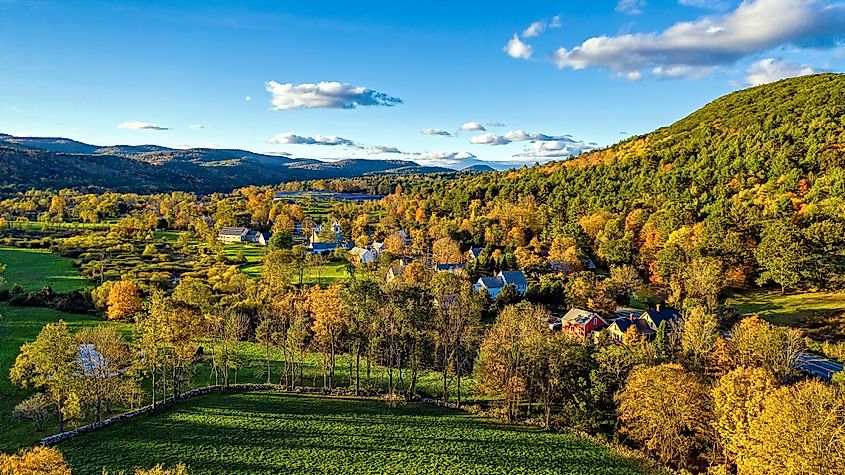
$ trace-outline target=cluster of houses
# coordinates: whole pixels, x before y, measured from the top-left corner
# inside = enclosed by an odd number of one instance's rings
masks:
[[[605,318],[592,311],[576,308],[571,309],[562,316],[554,316],[547,322],[550,330],[563,332],[583,341],[593,341],[601,335],[605,335],[614,340],[621,341],[626,333],[633,327],[645,339],[650,340],[654,338],[661,323],[665,322],[670,330],[679,317],[679,312],[674,308],[658,305],[654,308],[642,311],[632,310],[618,311],[613,318]],[[325,254],[332,253],[339,249],[347,249],[353,261],[359,264],[371,264],[377,262],[385,249],[385,243],[377,241],[365,247],[354,246],[344,239],[339,222],[335,221],[330,225],[331,237],[327,240],[324,225],[318,224],[313,227],[307,247],[313,254]],[[499,271],[493,276],[480,277],[473,285],[473,289],[478,292],[485,292],[492,299],[496,299],[506,286],[512,286],[519,295],[525,295],[528,290],[528,281],[521,270]],[[268,245],[269,234],[243,227],[223,227],[218,236],[218,240],[227,243],[254,243],[260,245]],[[387,270],[386,280],[389,282],[402,277],[405,268],[412,260],[408,258],[401,258]],[[432,267],[439,272],[455,272],[464,268],[464,264],[438,264]],[[473,247],[466,252],[467,261],[477,259],[482,252],[482,248]],[[410,245],[410,239],[402,229],[396,234],[403,239],[406,245]]]
[[[632,310],[621,310],[616,313],[613,318],[606,319],[591,311],[575,308],[571,309],[561,317],[552,317],[548,322],[549,328],[554,331],[561,331],[583,341],[593,341],[602,335],[606,335],[611,339],[621,342],[625,334],[633,326],[645,340],[652,340],[655,336],[661,323],[665,322],[668,331],[672,331],[680,316],[678,309],[657,304],[655,308],[642,311]]]

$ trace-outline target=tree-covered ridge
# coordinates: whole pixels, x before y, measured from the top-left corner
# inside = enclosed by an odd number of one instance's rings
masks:
[[[698,257],[717,257],[734,284],[742,287],[754,279],[781,273],[785,285],[841,282],[845,221],[845,75],[825,74],[792,79],[736,92],[719,99],[670,126],[569,161],[536,166],[515,171],[466,177],[450,183],[402,181],[403,192],[415,198],[425,197],[425,214],[448,218],[453,226],[450,233],[479,245],[503,244],[515,248],[533,246],[548,250],[556,237],[567,236],[578,240],[581,254],[590,254],[608,264],[634,263],[650,273],[653,281],[667,280],[675,266],[684,266]],[[515,204],[522,218],[502,219]],[[460,232],[461,227],[485,233]],[[778,255],[789,248],[789,255]]]

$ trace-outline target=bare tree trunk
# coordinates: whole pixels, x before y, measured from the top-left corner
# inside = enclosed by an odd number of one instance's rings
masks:
[[[356,358],[355,367],[355,390],[354,394],[358,397],[360,390],[360,344],[356,342],[355,351],[355,360]]]

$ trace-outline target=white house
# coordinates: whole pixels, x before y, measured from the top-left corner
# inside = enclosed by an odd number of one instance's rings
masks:
[[[243,242],[246,236],[250,229],[243,227],[225,227],[221,229],[218,235],[218,240],[225,243],[236,243]]]
[[[520,271],[502,271],[491,277],[481,277],[473,286],[474,290],[479,291],[486,290],[491,298],[495,299],[506,285],[513,285],[520,295],[526,295],[528,288],[528,284],[524,274]]]
[[[370,249],[359,247],[357,246],[352,248],[349,252],[353,257],[356,262],[362,264],[369,264],[377,261],[377,257],[375,253]]]
[[[219,233],[217,239],[222,242],[227,243],[233,243],[248,242],[266,246],[269,240],[269,234],[243,227],[223,227]]]

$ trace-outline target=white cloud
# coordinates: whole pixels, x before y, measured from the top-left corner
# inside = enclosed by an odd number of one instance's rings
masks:
[[[514,142],[526,141],[537,142],[560,141],[572,144],[577,143],[570,135],[554,136],[536,132],[527,132],[523,130],[515,130],[509,131],[502,135],[497,135],[492,133],[488,133],[475,136],[470,139],[471,144],[505,145]]]
[[[367,153],[371,155],[378,154],[405,154],[396,147],[388,146],[372,146],[368,148]]]
[[[747,72],[746,80],[748,84],[754,86],[768,83],[787,78],[813,74],[819,72],[807,65],[800,65],[778,59],[768,58],[757,61],[748,68]]]
[[[338,109],[353,109],[360,106],[394,106],[402,103],[401,99],[364,87],[335,82],[305,83],[301,84],[281,83],[269,80],[266,84],[266,90],[271,93],[274,110],[315,109],[319,108]]]
[[[479,122],[471,121],[472,122],[467,122],[461,125],[460,129],[463,131],[486,131],[485,127]]]
[[[129,121],[121,123],[116,127],[123,129],[142,130],[152,130],[159,131],[170,130],[168,127],[160,126],[156,124],[138,121]]]
[[[528,38],[537,37],[543,33],[547,29],[561,28],[561,20],[560,16],[555,16],[548,20],[539,20],[532,23],[522,32],[522,38]]]
[[[413,154],[415,161],[421,164],[440,166],[454,166],[462,162],[470,162],[476,160],[477,158],[474,154],[467,152],[450,152],[437,151],[433,152],[425,152]]]
[[[536,132],[526,132],[522,130],[516,130],[514,131],[510,131],[504,134],[504,137],[511,141],[536,141],[559,140],[565,139],[567,137],[559,137],[551,136],[544,134]]]
[[[355,148],[363,148],[351,140],[336,136],[328,136],[316,135],[312,137],[308,136],[301,136],[288,132],[271,137],[267,142],[271,144],[311,145],[340,146],[349,146]]]
[[[192,124],[188,126],[190,127],[188,128],[195,130],[204,128],[204,126],[200,124]]]
[[[449,132],[441,129],[431,128],[425,128],[421,130],[421,133],[425,135],[436,136],[451,136],[453,135]]]
[[[507,145],[512,141],[502,136],[491,133],[487,133],[481,135],[475,136],[470,139],[471,144]]]
[[[638,15],[642,13],[642,8],[644,8],[646,4],[646,0],[619,0],[616,7],[616,11],[623,13],[627,15]]]
[[[533,47],[521,41],[517,34],[514,34],[513,38],[509,41],[503,49],[507,54],[513,58],[520,59],[530,59],[533,54]]]
[[[248,102],[252,100],[251,96],[246,96],[245,98],[245,102],[246,101]]]
[[[745,0],[733,11],[719,15],[707,16],[695,21],[677,23],[664,31],[656,32],[594,37],[571,49],[561,48],[552,54],[552,59],[559,68],[583,69],[588,68],[603,68],[632,79],[639,79],[645,70],[662,77],[698,76],[707,74],[718,66],[732,64],[742,58],[787,45],[820,48],[836,46],[845,34],[845,4],[821,0]]]
[[[525,147],[524,152],[513,156],[518,157],[552,158],[576,156],[586,151],[592,150],[596,148],[596,144],[590,144],[568,140],[553,140],[551,141],[537,141]]]

